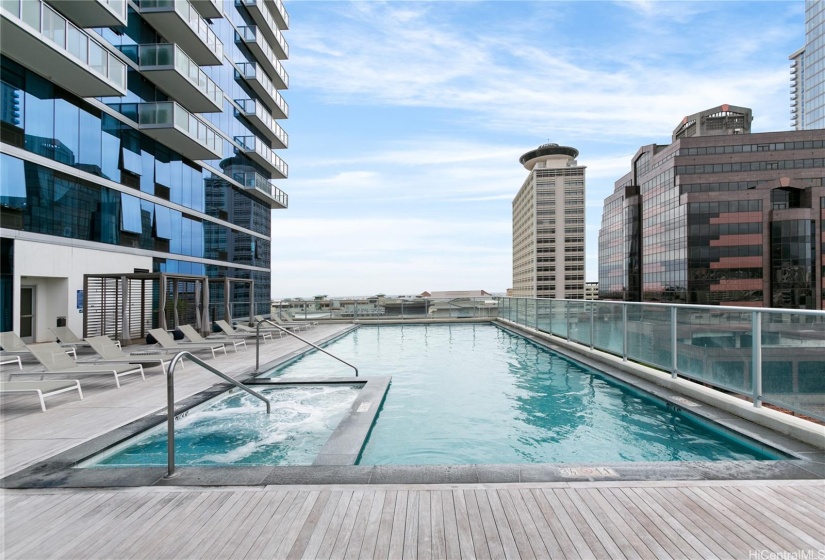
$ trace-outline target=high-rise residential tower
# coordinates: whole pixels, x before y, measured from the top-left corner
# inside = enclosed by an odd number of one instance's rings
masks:
[[[599,299],[810,309],[822,309],[825,296],[825,138],[820,130],[750,133],[751,109],[724,105],[686,117],[674,131],[671,144],[641,146],[631,161],[631,171],[615,183],[615,192],[605,199],[599,239]],[[680,134],[696,122],[695,134]]]
[[[513,296],[564,299],[585,299],[585,196],[585,167],[577,164],[578,149],[548,143],[526,153],[518,160],[530,172],[512,203],[513,251]]]
[[[49,328],[62,321],[77,332],[83,331],[83,275],[158,272],[205,277],[212,281],[210,316],[220,318],[231,305],[249,301],[250,281],[254,281],[255,308],[243,312],[268,313],[270,300],[272,227],[271,210],[287,207],[287,197],[272,181],[287,177],[287,165],[274,151],[287,147],[287,135],[278,123],[287,118],[288,108],[280,92],[288,87],[288,76],[281,62],[289,56],[283,34],[289,19],[281,0],[5,0],[0,3],[0,43],[2,126],[0,197],[1,331],[14,330],[27,340],[50,340]],[[224,278],[247,281],[229,294],[230,305],[224,306]]]
[[[825,129],[825,0],[805,0],[805,28],[806,40],[804,46],[789,56],[791,63],[791,127],[797,130]]]

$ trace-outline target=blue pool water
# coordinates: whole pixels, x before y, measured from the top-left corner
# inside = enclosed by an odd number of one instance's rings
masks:
[[[620,384],[605,375],[538,346],[494,325],[454,325],[364,326],[326,346],[327,350],[358,367],[362,376],[392,375],[392,383],[361,457],[359,464],[406,464],[598,463],[632,461],[744,460],[781,458],[745,441],[723,433],[691,415],[669,408],[655,399]],[[274,377],[351,376],[353,371],[320,352],[312,352],[268,374]]]
[[[329,386],[291,386],[283,388],[255,388],[271,402],[271,414],[266,414],[263,402],[244,392],[233,391],[177,420],[175,432],[176,462],[178,466],[255,465],[311,465],[315,457],[356,398],[360,386],[350,385]],[[167,447],[166,426],[165,422],[83,466],[165,466],[167,462]]]

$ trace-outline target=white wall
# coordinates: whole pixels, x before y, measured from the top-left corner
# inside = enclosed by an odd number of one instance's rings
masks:
[[[48,329],[55,326],[57,316],[67,316],[67,324],[78,336],[82,336],[83,315],[76,305],[77,291],[83,289],[83,274],[132,273],[135,268],[152,271],[152,258],[121,253],[35,242],[17,239],[14,245],[14,289],[13,302],[14,310],[13,327],[15,332],[19,333],[20,286],[30,285],[37,286],[36,299],[35,342],[54,341],[54,336]]]

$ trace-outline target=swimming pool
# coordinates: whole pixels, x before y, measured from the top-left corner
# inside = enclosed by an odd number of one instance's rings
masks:
[[[362,465],[394,464],[399,465],[537,463],[591,463],[653,461],[767,460],[784,458],[683,411],[670,409],[665,403],[497,326],[480,324],[455,325],[363,326],[326,346],[326,350],[359,367],[362,376],[392,375],[392,383],[358,462]],[[311,352],[267,374],[279,378],[351,375],[351,370],[320,353]]]

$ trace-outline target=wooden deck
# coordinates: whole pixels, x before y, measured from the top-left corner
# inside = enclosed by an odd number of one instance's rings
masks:
[[[74,558],[218,559],[222,558],[455,559],[628,558],[822,558],[825,553],[825,485],[821,482],[687,482],[579,483],[437,486],[322,486],[218,488],[157,488],[89,490],[7,490],[2,492],[5,533],[4,553],[6,559]]]

